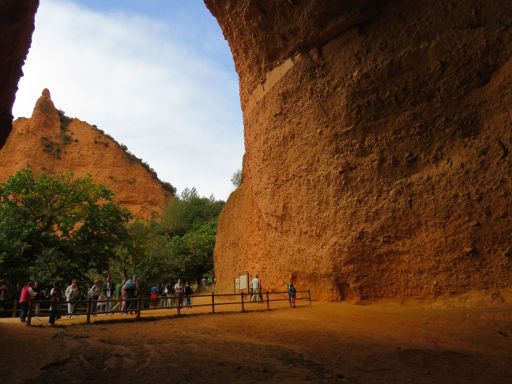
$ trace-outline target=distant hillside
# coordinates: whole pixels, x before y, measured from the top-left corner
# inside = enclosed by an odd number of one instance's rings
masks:
[[[175,190],[171,184],[159,180],[155,171],[148,165],[129,152],[125,146],[118,143],[114,139],[97,128],[77,119],[67,117],[63,112],[56,109],[51,99],[50,93],[46,88],[36,104],[31,118],[20,118],[14,121],[13,130],[5,146],[0,152],[0,181],[4,181],[17,171],[29,167],[36,173],[58,174],[72,172],[78,176],[91,175],[95,182],[103,184],[110,188],[115,194],[117,202],[131,211],[134,216],[147,219],[159,216],[167,202],[173,197]]]

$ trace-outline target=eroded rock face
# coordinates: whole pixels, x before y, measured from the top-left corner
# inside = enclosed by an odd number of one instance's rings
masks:
[[[167,203],[172,197],[172,192],[165,189],[159,180],[135,158],[131,156],[112,138],[97,128],[77,119],[69,119],[59,114],[52,101],[49,90],[44,90],[35,107],[31,119],[21,118],[14,121],[12,131],[4,147],[0,152],[0,181],[4,181],[19,170],[30,167],[36,175],[43,173],[56,175],[71,172],[78,176],[91,175],[94,181],[106,185],[115,193],[115,200],[121,205],[129,209],[135,217],[147,219],[158,217]]]
[[[243,185],[231,196],[220,220],[215,257],[216,277],[221,290],[232,290],[234,276],[241,271],[263,274],[264,288],[283,289],[290,278],[301,288],[312,287],[315,297],[331,299],[359,299],[390,296],[427,296],[483,288],[512,287],[511,203],[512,189],[512,130],[510,113],[512,97],[512,3],[480,0],[382,1],[297,0],[293,1],[247,0],[205,0],[208,7],[219,22],[230,45],[240,79],[241,102],[244,114],[245,148]]]
[[[312,286],[315,297],[334,299],[394,296],[427,296],[476,288],[510,287],[512,283],[511,208],[511,126],[510,115],[512,75],[511,44],[512,3],[508,1],[462,0],[287,0],[205,0],[208,7],[217,18],[232,49],[238,74],[245,130],[244,182],[230,199],[221,217],[215,257],[219,288],[231,291],[235,273],[246,271],[263,274],[264,288],[282,289],[289,279],[296,280],[298,288]],[[1,69],[13,67],[15,71],[3,72],[0,111],[3,121],[0,131],[5,135],[14,92],[27,46],[26,34],[4,38],[4,30],[30,31],[33,26],[33,12],[16,19],[15,7],[34,6],[35,0],[4,0],[0,6],[0,18],[14,22],[0,24]]]
[[[0,117],[0,148],[2,148],[12,127],[12,114],[11,112],[19,79],[23,75],[22,66],[25,60],[28,50],[30,46],[32,33],[34,29],[34,17],[39,1],[37,0],[2,0],[0,3]]]

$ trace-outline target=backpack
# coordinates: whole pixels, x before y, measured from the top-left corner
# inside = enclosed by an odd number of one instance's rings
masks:
[[[135,282],[131,279],[130,279],[126,281],[125,286],[125,290],[135,290],[136,286]]]

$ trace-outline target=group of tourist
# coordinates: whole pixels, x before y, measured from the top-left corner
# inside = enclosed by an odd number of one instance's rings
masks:
[[[39,281],[29,282],[22,288],[19,301],[20,311],[20,321],[25,322],[28,315],[29,303],[35,301],[32,309],[35,316],[39,319],[41,300],[49,299],[49,324],[53,326],[56,320],[61,317],[61,308],[62,304],[67,304],[67,315],[70,319],[75,313],[75,307],[80,300],[86,297],[90,305],[90,313],[94,315],[100,312],[110,314],[117,312],[128,314],[134,313],[137,309],[137,298],[140,292],[139,277],[135,275],[115,284],[109,276],[103,282],[99,279],[95,280],[92,286],[85,293],[78,287],[78,282],[75,278],[63,291],[58,282],[54,283],[48,293],[43,289]],[[152,285],[149,290],[150,298],[149,304],[150,308],[192,307],[192,293],[215,283],[215,278],[202,279],[200,284],[191,284],[187,281],[183,285],[179,279],[175,283],[169,282],[159,285]],[[255,275],[250,283],[251,302],[263,302],[262,291],[262,279],[261,275]],[[291,281],[287,288],[289,303],[292,308],[296,307],[296,288]],[[7,289],[6,284],[0,283],[0,306],[3,310]]]
[[[67,286],[65,290],[61,290],[59,283],[54,283],[48,294],[41,287],[40,281],[29,282],[22,288],[19,301],[20,309],[20,321],[25,322],[28,315],[29,303],[34,300],[33,311],[34,315],[39,319],[40,307],[40,302],[46,298],[50,301],[49,314],[49,324],[53,326],[56,320],[61,317],[61,304],[67,304],[67,318],[74,316],[76,304],[85,297],[90,301],[90,313],[94,315],[101,312],[111,314],[115,311],[127,314],[134,313],[137,309],[137,298],[140,292],[139,278],[135,275],[131,278],[125,279],[115,284],[109,276],[103,282],[99,279],[95,280],[85,295],[79,287],[76,279],[72,280],[71,284]],[[150,296],[149,306],[153,308],[160,307],[168,308],[175,307],[192,307],[192,300],[191,295],[199,288],[198,284],[191,284],[187,281],[183,285],[179,279],[176,283],[169,282],[165,284],[151,286],[149,290]],[[0,286],[0,297],[4,298],[8,287]],[[213,284],[215,280],[208,280],[204,286]]]
[[[199,290],[199,286],[196,284],[190,284],[188,281],[182,284],[179,278],[176,283],[169,282],[165,284],[159,289],[156,285],[151,288],[150,305],[153,307],[164,307],[162,308],[181,307],[185,306],[188,307],[192,307],[192,300],[191,295],[195,292]],[[158,294],[162,292],[162,296]],[[185,305],[183,304],[185,299]]]

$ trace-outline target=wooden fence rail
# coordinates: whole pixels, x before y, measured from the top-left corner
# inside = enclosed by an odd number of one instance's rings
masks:
[[[172,296],[159,296],[156,301],[150,297],[144,297],[140,296],[123,300],[119,299],[111,299],[99,301],[90,299],[70,301],[64,300],[52,302],[45,300],[34,300],[29,303],[26,325],[30,327],[34,314],[34,309],[36,304],[47,306],[59,306],[59,312],[62,305],[71,304],[76,308],[85,307],[85,312],[74,312],[72,316],[86,316],[86,323],[91,323],[91,317],[100,314],[131,313],[136,315],[136,319],[140,319],[142,312],[166,309],[176,309],[178,317],[181,315],[181,309],[186,306],[183,302],[187,296],[183,295],[180,303],[178,295]],[[210,298],[210,303],[192,304],[188,307],[192,308],[196,307],[211,307],[211,314],[216,313],[216,307],[227,305],[240,305],[241,312],[246,312],[246,306],[257,303],[266,304],[266,309],[270,311],[272,302],[288,301],[290,298],[283,298],[282,295],[288,295],[288,292],[272,292],[268,291],[264,292],[255,293],[219,294],[212,293],[210,294],[199,294],[190,296],[191,299],[206,297]],[[296,301],[306,301],[311,305],[312,301],[310,288],[306,291],[297,291]],[[126,302],[126,309],[112,309],[113,304],[121,304],[122,300]],[[50,317],[50,309],[43,309],[44,312],[39,312],[36,316],[45,317]],[[240,301],[221,301],[215,299],[231,297],[235,299],[239,298]],[[99,305],[107,310],[98,311]],[[144,306],[149,301],[149,307]],[[282,297],[274,298],[277,294]],[[249,301],[245,300],[249,295]]]

